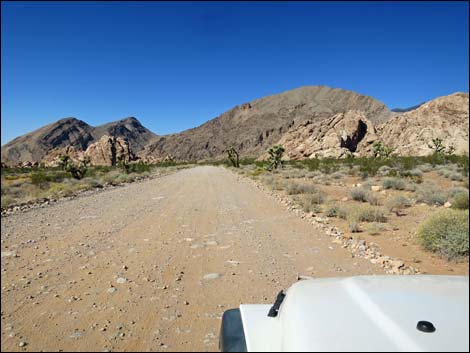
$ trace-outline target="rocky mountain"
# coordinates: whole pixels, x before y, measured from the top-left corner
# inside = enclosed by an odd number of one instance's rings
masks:
[[[132,116],[118,121],[95,127],[89,125],[83,121],[75,118],[68,118],[62,119],[29,133],[19,137],[2,146],[1,157],[2,161],[11,164],[15,164],[20,161],[41,161],[49,151],[59,148],[73,147],[76,151],[84,151],[93,143],[97,142],[102,136],[107,135],[124,138],[128,143],[131,149],[137,152],[143,149],[143,147],[157,137],[154,133],[142,126],[138,120]]]
[[[107,136],[94,150],[93,155],[98,155],[105,150],[108,156],[96,159],[96,163],[108,163],[109,150],[119,147],[125,155],[134,156],[149,162],[157,162],[169,158],[188,161],[225,158],[225,149],[233,145],[239,152],[241,157],[262,157],[272,145],[280,143],[285,146],[287,157],[293,159],[310,158],[316,155],[340,157],[350,153],[358,155],[371,155],[373,142],[380,140],[398,154],[407,155],[423,155],[433,152],[426,146],[434,137],[441,137],[446,145],[453,145],[458,153],[468,153],[469,93],[457,93],[421,104],[417,108],[404,112],[392,112],[382,103],[372,98],[351,91],[323,86],[307,86],[244,103],[197,127],[174,134],[158,136],[142,126],[136,118],[128,118],[100,126],[93,127],[75,118],[66,118],[15,139],[2,147],[2,163],[15,164],[19,161],[40,161],[49,152],[48,162],[64,148],[69,148],[71,154],[83,153],[102,137]],[[122,138],[126,144],[116,141],[117,137]]]
[[[373,122],[377,124],[386,121],[392,114],[384,104],[371,97],[365,96],[351,91],[323,86],[307,86],[259,99],[240,105],[196,128],[190,129],[177,134],[161,136],[139,153],[143,160],[157,160],[169,155],[176,159],[193,160],[211,159],[225,157],[224,150],[232,145],[239,150],[241,156],[247,156],[256,157],[265,152],[267,148],[275,143],[292,127],[307,120],[314,122],[323,120],[335,114],[351,110],[361,111]]]
[[[418,108],[395,117],[377,126],[377,131],[378,135],[384,144],[395,149],[395,153],[401,155],[427,155],[433,152],[427,145],[434,138],[441,138],[446,146],[454,146],[456,154],[464,154],[469,152],[469,94],[460,92],[432,100],[422,105]]]
[[[363,112],[357,111],[352,111],[336,114],[320,121],[306,121],[296,125],[287,131],[277,143],[282,144],[286,150],[285,154],[288,159],[300,159],[318,157],[342,157],[350,153],[360,156],[373,156],[373,142],[380,141],[384,145],[393,149],[395,154],[421,156],[428,155],[434,152],[427,146],[433,138],[441,138],[446,146],[454,146],[456,154],[464,154],[469,152],[469,93],[456,93],[451,95],[438,98],[423,104],[413,110],[403,113],[397,113],[390,119],[378,124],[367,118]],[[266,153],[260,157],[266,159]]]

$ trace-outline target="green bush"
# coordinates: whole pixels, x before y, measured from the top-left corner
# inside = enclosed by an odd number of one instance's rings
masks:
[[[469,252],[469,214],[468,210],[456,210],[446,209],[437,212],[426,219],[418,228],[417,235],[420,242],[425,249],[430,251],[435,252],[448,259],[456,259],[463,256],[468,256]]]

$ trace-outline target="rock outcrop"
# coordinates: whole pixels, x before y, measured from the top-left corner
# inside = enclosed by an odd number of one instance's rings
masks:
[[[102,165],[111,166],[115,165],[120,161],[128,163],[131,161],[135,160],[135,154],[130,150],[128,142],[120,137],[104,135],[100,139],[99,141],[90,145],[86,150],[84,154],[85,156],[89,157],[91,165]]]
[[[385,145],[394,148],[395,154],[402,155],[409,155],[424,156],[434,152],[427,146],[433,138],[441,138],[446,146],[454,146],[456,154],[464,154],[469,152],[469,93],[456,93],[451,95],[437,98],[422,105],[416,109],[394,117],[388,121],[384,122],[377,127],[378,134]]]
[[[360,111],[346,111],[348,112],[335,114],[331,117],[318,122],[307,121],[302,123],[288,131],[277,143],[284,146],[287,159],[301,159],[319,157],[329,157],[340,158],[352,153],[357,156],[370,155],[372,152],[372,145],[378,138],[374,127],[371,121]],[[268,155],[263,155],[261,159],[266,158]]]
[[[127,141],[120,137],[104,135],[98,142],[92,144],[84,151],[78,150],[72,146],[61,148],[57,148],[50,151],[43,159],[44,166],[52,167],[59,166],[60,162],[60,157],[63,155],[68,155],[73,163],[78,164],[86,157],[88,157],[91,165],[97,165],[112,166],[117,164],[121,160],[128,163],[136,159],[136,157],[131,150]]]
[[[60,164],[60,157],[64,155],[69,156],[71,161],[77,165],[83,159],[84,155],[84,151],[78,150],[72,146],[66,146],[68,147],[57,148],[53,149],[47,153],[42,160],[42,163],[47,167],[58,167]]]

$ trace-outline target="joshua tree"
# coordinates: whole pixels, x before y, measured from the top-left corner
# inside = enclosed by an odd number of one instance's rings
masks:
[[[118,166],[123,168],[127,174],[128,172],[129,174],[130,168],[129,163],[127,161],[124,155],[122,154],[117,157],[117,164]]]
[[[268,152],[270,156],[268,160],[269,163],[268,168],[270,170],[277,169],[278,167],[282,167],[282,156],[285,150],[283,146],[281,145],[275,145],[268,150]]]
[[[433,150],[434,150],[434,154],[442,154],[445,152],[446,148],[443,143],[443,140],[440,138],[436,138],[432,139],[431,143],[428,144],[428,147]]]
[[[230,146],[226,151],[228,155],[228,158],[231,163],[233,167],[239,168],[239,154],[234,147],[235,146]]]
[[[59,165],[63,170],[67,170],[68,166],[71,161],[70,157],[67,155],[61,155],[59,158]]]
[[[378,141],[373,144],[373,149],[374,157],[379,158],[388,158],[391,154],[393,151],[393,149],[389,147],[383,145],[381,141]]]
[[[71,173],[72,177],[79,180],[83,178],[85,175],[88,169],[88,165],[90,164],[90,158],[86,156],[80,161],[79,167],[72,163],[69,163],[66,168],[68,168],[66,170]]]

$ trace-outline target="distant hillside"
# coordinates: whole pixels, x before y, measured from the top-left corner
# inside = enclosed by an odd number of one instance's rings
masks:
[[[78,150],[84,150],[91,144],[98,141],[105,134],[112,135],[126,139],[133,150],[138,152],[147,144],[158,136],[141,125],[139,121],[133,117],[128,118],[96,127],[93,127],[78,119],[72,117],[62,119],[29,133],[19,137],[2,146],[1,156],[2,162],[13,163],[20,161],[39,161],[45,156],[47,152],[55,148],[72,146]]]
[[[468,93],[457,93],[393,113],[382,103],[371,97],[346,90],[324,86],[306,86],[244,103],[197,127],[170,135],[158,136],[142,126],[138,120],[132,117],[95,127],[75,118],[63,119],[17,138],[2,147],[2,161],[12,165],[19,161],[40,161],[51,149],[71,146],[81,152],[105,135],[125,138],[131,151],[144,161],[157,162],[169,156],[177,160],[190,161],[225,158],[225,150],[232,145],[239,151],[241,157],[262,157],[273,144],[282,143],[286,145],[286,158],[310,158],[314,155],[327,156],[342,156],[352,153],[359,155],[370,155],[373,143],[378,140],[395,149],[396,153],[403,155],[426,154],[430,152],[427,143],[434,137],[440,137],[448,144],[454,144],[457,153],[468,153]]]
[[[417,105],[407,108],[395,108],[390,111],[400,113],[408,112],[414,110],[418,108],[426,102],[424,102]]]
[[[277,142],[286,131],[296,124],[307,119],[319,121],[336,113],[352,110],[363,111],[370,120],[376,123],[381,123],[391,117],[391,113],[384,104],[371,97],[365,96],[351,91],[323,86],[307,86],[259,99],[237,106],[230,110],[198,127],[175,134],[160,137],[146,147],[140,154],[144,159],[162,158],[168,154],[178,159],[195,160],[218,158],[225,156],[224,151],[228,146],[233,145],[239,150],[241,155],[256,157],[262,154],[271,145]]]

